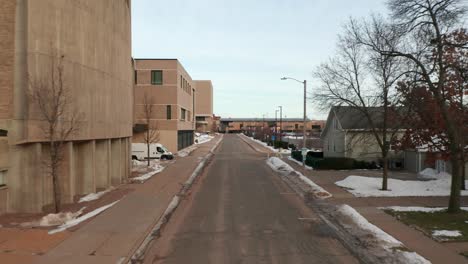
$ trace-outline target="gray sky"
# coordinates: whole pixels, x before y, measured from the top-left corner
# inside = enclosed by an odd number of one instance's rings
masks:
[[[132,0],[133,56],[137,58],[178,58],[193,79],[212,79],[214,87],[214,113],[226,117],[260,117],[264,114],[274,118],[276,106],[283,105],[283,115],[289,117],[302,117],[303,90],[301,84],[291,81],[280,81],[282,75],[309,81],[308,90],[315,89],[311,71],[333,54],[337,37],[342,25],[350,16],[363,17],[375,12],[385,12],[385,0],[239,0],[235,1],[217,0],[174,0],[170,1],[148,0]],[[314,119],[325,119],[327,114],[314,109],[313,102],[309,101],[308,117]]]

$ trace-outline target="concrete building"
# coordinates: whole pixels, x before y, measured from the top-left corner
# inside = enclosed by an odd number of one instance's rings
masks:
[[[194,140],[195,120],[195,114],[194,109],[196,97],[196,88],[195,83],[181,64],[177,59],[134,59],[135,75],[134,96],[135,118],[135,122],[133,141],[135,143],[144,143],[144,134],[147,126],[144,111],[145,99],[153,105],[154,110],[150,118],[150,127],[155,128],[158,132],[158,141],[165,146],[172,152],[176,152],[193,144]]]
[[[196,87],[195,100],[195,109],[196,127],[196,131],[201,132],[216,132],[216,124],[214,123],[213,110],[213,88],[211,80],[196,80],[195,83]]]
[[[61,164],[59,181],[63,203],[71,202],[75,197],[120,184],[128,177],[130,170],[130,146],[132,133],[133,107],[131,44],[131,1],[104,0],[100,1],[52,0],[9,0],[0,2],[0,95],[0,212],[41,212],[44,208],[53,204],[52,180],[45,170],[42,162],[47,155],[48,150],[45,135],[42,128],[46,125],[37,107],[28,95],[29,84],[28,79],[38,79],[50,76],[51,62],[63,56],[64,83],[68,90],[71,107],[76,108],[80,115],[79,129],[65,145],[64,159]]]

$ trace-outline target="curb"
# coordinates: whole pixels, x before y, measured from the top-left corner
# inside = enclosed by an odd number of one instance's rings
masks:
[[[238,135],[241,139],[242,140],[250,147],[255,151],[261,153],[270,155],[271,153],[271,152],[264,150],[266,151],[261,150],[249,142],[250,141],[252,140],[243,134],[238,134]]]
[[[146,252],[153,241],[159,237],[161,230],[168,222],[170,218],[180,203],[181,199],[187,192],[193,184],[196,178],[198,178],[201,173],[211,159],[214,155],[214,152],[219,145],[223,139],[223,135],[212,148],[199,164],[188,179],[183,185],[182,189],[173,198],[158,222],[152,229],[138,248],[134,252],[130,258],[127,263],[130,264],[142,263],[144,259]]]

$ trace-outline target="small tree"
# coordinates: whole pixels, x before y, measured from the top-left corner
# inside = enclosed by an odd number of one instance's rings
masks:
[[[352,32],[356,25],[352,19],[347,27],[344,35],[340,37],[337,53],[328,63],[322,63],[314,73],[321,85],[315,97],[318,101],[322,102],[324,107],[337,106],[348,106],[360,113],[360,117],[368,123],[368,129],[376,141],[379,148],[383,166],[382,190],[388,190],[388,158],[390,150],[390,144],[396,139],[397,133],[401,127],[395,117],[402,112],[397,106],[397,100],[392,96],[394,85],[398,79],[400,72],[396,59],[374,52],[354,39]],[[352,148],[351,143],[368,141],[365,133],[356,133],[352,141],[346,148]],[[380,33],[369,28],[369,34],[378,34]],[[383,42],[378,44],[383,46],[388,44]],[[376,19],[376,23],[382,23]]]
[[[64,69],[63,65],[64,55],[56,56],[53,54],[50,60],[50,68],[41,76],[30,75],[29,80],[29,97],[32,104],[37,107],[40,117],[43,122],[42,130],[46,141],[49,147],[48,155],[44,162],[46,173],[50,175],[52,179],[54,207],[56,213],[60,212],[61,208],[60,175],[59,169],[64,157],[63,150],[64,143],[79,129],[79,115],[76,109],[73,108],[72,99],[69,89],[64,80]]]
[[[155,143],[159,141],[159,130],[158,132],[156,121],[152,120],[155,113],[154,108],[154,98],[146,93],[144,95],[144,99],[142,107],[143,107],[143,117],[147,127],[144,137],[144,141],[147,146],[147,165],[149,168],[150,164],[150,145]]]

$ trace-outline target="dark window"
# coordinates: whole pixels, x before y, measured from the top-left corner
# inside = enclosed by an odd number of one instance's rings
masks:
[[[134,74],[134,78],[135,84],[139,83],[137,81],[137,72],[135,69]]]
[[[205,121],[205,117],[203,117],[197,116],[196,119],[196,121]]]
[[[164,153],[164,151],[161,147],[157,147],[157,152],[162,153]]]
[[[162,85],[163,83],[163,72],[160,70],[152,70],[151,73],[151,84],[156,85]]]
[[[171,120],[172,119],[171,106],[172,105],[167,105],[166,116],[167,114],[167,120]]]
[[[6,130],[0,129],[0,137],[6,137],[8,135],[8,131]]]
[[[181,109],[181,113],[180,120],[185,120],[186,118],[186,110],[182,108]]]

